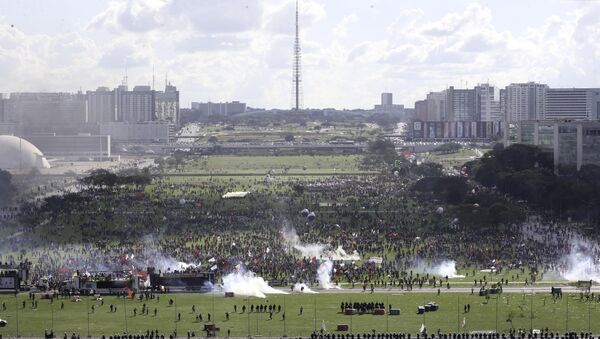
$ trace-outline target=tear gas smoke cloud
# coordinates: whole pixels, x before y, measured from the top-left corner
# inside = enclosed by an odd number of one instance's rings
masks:
[[[268,283],[263,278],[258,276],[254,273],[245,269],[240,265],[238,265],[237,270],[223,277],[223,282],[222,287],[225,292],[232,292],[236,295],[245,296],[252,296],[260,298],[266,298],[266,294],[288,294],[282,290],[278,290],[268,285]]]
[[[452,260],[448,260],[446,261],[442,261],[441,263],[436,265],[432,267],[430,271],[434,274],[438,276],[446,277],[451,278],[465,278],[465,276],[464,275],[460,275],[457,273],[456,266],[456,262]]]
[[[338,289],[341,287],[334,285],[331,281],[331,277],[333,269],[333,263],[331,260],[327,260],[322,262],[319,267],[317,271],[317,275],[320,286],[324,289],[334,289],[334,288]]]
[[[295,229],[291,228],[284,228],[281,232],[284,239],[289,246],[299,252],[304,257],[328,258],[333,260],[356,261],[360,260],[361,258],[358,252],[354,251],[349,255],[340,245],[336,249],[332,249],[327,245],[317,243],[313,244],[308,244],[302,243]]]
[[[572,242],[569,254],[562,258],[563,266],[559,271],[560,275],[565,279],[571,281],[587,281],[592,280],[596,282],[600,282],[600,262],[598,258],[599,249],[598,245],[581,239],[577,239]]]
[[[305,283],[295,283],[293,287],[293,291],[296,292],[302,293],[306,293],[313,294],[318,292],[314,291],[308,287]]]

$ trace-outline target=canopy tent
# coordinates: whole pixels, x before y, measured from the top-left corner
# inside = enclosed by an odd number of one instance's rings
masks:
[[[246,191],[239,191],[235,192],[228,192],[222,196],[223,199],[240,198],[245,198],[246,196],[250,194],[250,192]]]

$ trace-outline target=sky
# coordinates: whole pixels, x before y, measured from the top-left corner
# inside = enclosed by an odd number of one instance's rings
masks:
[[[380,101],[380,92],[393,92],[395,103],[411,107],[429,92],[442,90],[449,86],[457,88],[472,87],[478,83],[489,83],[501,88],[512,82],[538,81],[556,87],[600,87],[600,0],[505,0],[501,1],[429,0],[412,1],[392,0],[299,0],[302,50],[303,106],[307,108],[371,108]],[[251,107],[290,108],[292,104],[292,68],[294,32],[294,0],[132,0],[128,1],[56,0],[0,0],[0,93],[44,91],[74,92],[92,90],[100,86],[117,87],[127,74],[129,86],[153,84],[161,90],[167,80],[180,89],[181,107],[189,107],[192,101],[244,101]]]

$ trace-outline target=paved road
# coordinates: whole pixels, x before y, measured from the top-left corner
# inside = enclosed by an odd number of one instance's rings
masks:
[[[523,287],[503,287],[503,293],[545,293],[550,294],[551,286],[531,286]],[[373,292],[380,294],[386,293],[397,294],[424,293],[436,293],[438,288],[432,288],[428,287],[423,289],[416,288],[411,291],[404,290],[397,288],[375,288]],[[314,288],[313,291],[320,293],[329,293],[333,294],[346,293],[360,293],[369,294],[371,293],[369,287],[364,293],[362,288],[357,285],[354,289],[348,288],[333,289],[325,290],[318,288]],[[445,288],[440,288],[441,293],[471,293],[471,287],[452,287],[449,289]],[[582,292],[582,289],[572,286],[562,286],[556,285],[561,288],[563,293],[578,293]],[[590,291],[596,293],[600,292],[600,286],[593,286]],[[473,288],[473,293],[478,293],[480,287]]]

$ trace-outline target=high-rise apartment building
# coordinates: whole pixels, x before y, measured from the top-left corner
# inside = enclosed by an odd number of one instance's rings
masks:
[[[86,91],[87,99],[87,107],[88,113],[87,122],[98,123],[116,121],[117,118],[115,113],[116,109],[115,91],[111,90],[107,87],[100,87],[95,91]]]
[[[150,86],[135,86],[132,91],[128,91],[121,93],[120,99],[117,103],[117,108],[123,122],[138,122],[153,121],[156,110],[156,93],[152,90]]]
[[[495,88],[488,84],[479,84],[474,89],[476,93],[476,101],[477,99],[476,107],[477,111],[476,115],[479,121],[501,121],[502,117],[500,111],[500,103],[495,100]]]
[[[546,94],[548,89],[548,85],[531,82],[527,83],[513,83],[506,87],[506,117],[509,122],[516,122],[526,120],[539,120],[544,119],[546,100]]]
[[[479,117],[477,115],[477,103],[475,90],[469,89],[455,89],[451,85],[446,91],[446,117],[448,121],[479,121]]]
[[[446,110],[446,94],[443,90],[442,92],[430,92],[427,96],[426,100],[427,118],[426,120],[433,121],[447,121]]]
[[[175,124],[178,124],[179,112],[179,92],[175,86],[168,84],[165,88],[165,92],[157,91],[156,94],[156,120],[161,121],[168,121]]]

